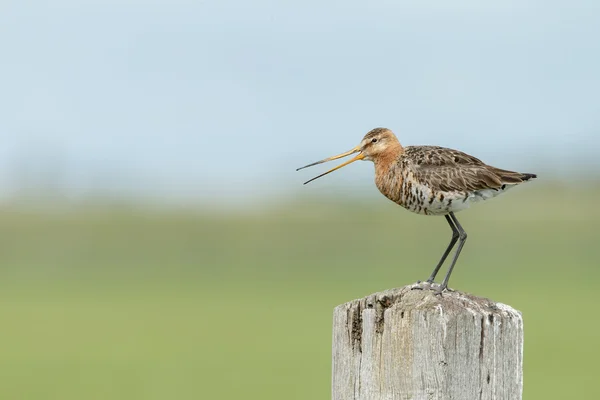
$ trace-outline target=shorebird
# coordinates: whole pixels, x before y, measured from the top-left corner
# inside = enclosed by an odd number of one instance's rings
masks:
[[[375,183],[380,192],[389,199],[410,211],[421,215],[444,216],[452,231],[452,239],[426,282],[431,289],[437,274],[458,240],[458,245],[449,268],[441,284],[436,290],[440,294],[447,288],[451,274],[467,238],[467,234],[454,214],[467,208],[473,203],[492,198],[521,183],[537,177],[536,174],[516,172],[497,168],[486,164],[477,158],[460,151],[437,146],[402,146],[392,131],[386,128],[375,128],[367,133],[358,146],[344,153],[318,161],[297,169],[298,170],[358,153],[355,157],[304,183],[306,184],[358,160],[372,161],[375,166]]]

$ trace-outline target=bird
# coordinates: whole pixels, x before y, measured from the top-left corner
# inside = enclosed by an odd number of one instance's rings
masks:
[[[402,146],[395,134],[388,128],[379,127],[371,130],[365,135],[359,145],[346,152],[301,167],[296,171],[323,163],[356,154],[353,158],[305,182],[305,185],[315,180],[358,160],[371,161],[375,164],[375,183],[380,192],[391,201],[414,213],[431,216],[444,216],[452,231],[452,236],[449,244],[429,277],[419,288],[429,288],[440,294],[447,289],[450,277],[467,239],[467,234],[457,219],[455,213],[469,208],[471,204],[493,198],[522,183],[537,178],[535,173],[523,173],[497,168],[487,164],[475,157],[460,151],[444,147],[427,145],[419,146]],[[434,282],[439,271],[458,241],[458,245],[443,281],[438,287]]]

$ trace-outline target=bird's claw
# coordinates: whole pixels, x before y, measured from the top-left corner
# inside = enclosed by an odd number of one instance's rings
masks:
[[[443,287],[442,285],[432,282],[428,281],[417,281],[416,283],[412,285],[411,290],[430,290],[434,292],[434,295],[441,295],[444,291],[448,290],[447,287]]]
[[[447,291],[451,291],[452,290],[448,288],[447,285],[441,286],[443,285],[439,285],[435,291],[435,295],[439,295],[441,296],[443,292]]]
[[[430,290],[434,287],[432,287],[432,283],[427,281],[424,282],[419,280],[411,288],[411,290]]]

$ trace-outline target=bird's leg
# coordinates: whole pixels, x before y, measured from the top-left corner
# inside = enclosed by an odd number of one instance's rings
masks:
[[[449,215],[458,231],[460,240],[456,251],[453,258],[452,262],[444,279],[439,289],[438,288],[438,293],[440,293],[447,288],[449,279],[458,258],[467,238],[467,234],[462,227],[455,216],[453,212],[450,212]]]
[[[447,248],[441,258],[439,262],[426,282],[430,284],[433,283],[436,276],[439,270],[445,261],[454,246],[459,238],[459,231],[456,227],[449,215],[445,215],[445,217],[452,230],[452,237],[450,242]]]

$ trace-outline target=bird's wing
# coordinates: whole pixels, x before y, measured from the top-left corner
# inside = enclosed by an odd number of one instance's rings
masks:
[[[451,191],[468,192],[486,189],[496,189],[507,183],[520,183],[521,179],[515,176],[520,174],[509,171],[500,170],[487,165],[477,158],[460,151],[436,146],[410,146],[405,149],[406,157],[410,160],[411,168],[417,180],[427,183],[438,190],[445,191]]]

